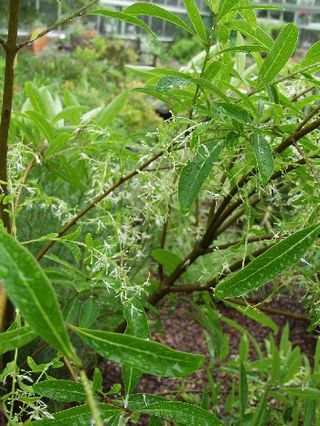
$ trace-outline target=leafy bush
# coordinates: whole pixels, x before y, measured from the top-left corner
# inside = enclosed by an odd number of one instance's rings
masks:
[[[319,42],[312,46],[300,63],[290,61],[298,42],[298,31],[294,23],[284,26],[274,41],[258,24],[250,0],[212,2],[213,28],[205,26],[193,0],[185,0],[189,22],[151,3],[134,3],[122,13],[105,9],[90,10],[94,0],[79,12],[118,18],[153,33],[138,16],[149,15],[168,21],[195,37],[203,48],[181,71],[133,65],[126,67],[126,78],[117,85],[105,71],[110,70],[104,56],[105,43],[99,38],[93,51],[85,47],[54,62],[43,56],[33,60],[43,62],[43,81],[26,82],[16,97],[14,79],[16,54],[33,40],[17,45],[18,0],[12,0],[9,39],[0,41],[6,53],[0,140],[1,229],[0,234],[0,274],[1,280],[0,339],[2,402],[0,420],[7,418],[10,424],[94,425],[138,424],[143,413],[152,426],[166,422],[191,425],[249,424],[254,425],[314,424],[319,417],[319,340],[312,361],[290,342],[288,326],[284,328],[278,341],[278,325],[268,316],[264,301],[280,299],[283,286],[293,298],[303,289],[302,303],[310,311],[307,317],[273,308],[278,314],[305,321],[310,332],[319,325],[318,287],[319,187],[319,94],[317,76],[319,69]],[[157,317],[157,306],[165,297],[174,303],[186,296],[206,337],[209,356],[178,351],[151,339],[150,316]],[[143,374],[175,378],[182,388],[176,397],[134,393]],[[270,330],[263,347],[246,328],[219,312],[223,304]],[[121,365],[123,382],[106,391],[98,362],[102,357]],[[183,378],[203,368],[207,374],[201,398],[183,393]],[[162,101],[172,112],[172,119],[162,123],[149,106],[150,97]],[[237,355],[230,354],[228,337],[221,324],[226,324],[242,334]],[[48,86],[45,73],[55,74],[63,70]],[[30,79],[32,68],[18,79]],[[30,57],[19,55],[18,59],[29,61]],[[139,120],[132,112],[138,107]]]

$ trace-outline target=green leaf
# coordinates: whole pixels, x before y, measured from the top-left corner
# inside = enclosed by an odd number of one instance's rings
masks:
[[[272,319],[265,314],[259,310],[259,306],[256,308],[249,305],[243,306],[232,303],[227,300],[223,302],[228,306],[231,306],[232,308],[237,310],[246,316],[266,327],[269,327],[276,335],[278,332],[278,327]]]
[[[190,161],[181,171],[178,187],[178,196],[181,210],[183,213],[187,213],[198,196],[202,186],[209,175],[213,166],[218,160],[223,147],[223,142],[214,141],[200,147],[199,152],[194,161]]]
[[[44,397],[54,400],[68,402],[84,402],[86,399],[86,394],[82,384],[73,382],[68,380],[58,379],[60,380],[47,380],[34,384],[33,388],[36,393]]]
[[[19,310],[32,328],[51,345],[76,362],[78,362],[63,323],[63,319],[56,295],[52,286],[46,275],[30,252],[18,243],[15,239],[5,232],[0,231],[0,278],[4,281],[6,291],[10,299]]]
[[[311,65],[315,63],[319,63],[320,61],[320,40],[319,40],[313,44],[309,49],[306,54],[305,58],[301,61],[300,65],[305,66]]]
[[[281,387],[280,390],[287,393],[288,395],[297,397],[304,400],[320,400],[320,390],[318,389],[307,387]]]
[[[194,0],[184,0],[184,2],[188,15],[193,26],[200,39],[205,43],[207,42],[207,36],[206,29],[203,22],[201,17],[199,11],[197,4]]]
[[[192,30],[184,21],[174,14],[161,7],[157,5],[144,2],[138,2],[131,5],[124,9],[125,14],[137,15],[152,16],[161,19],[165,20],[183,29],[192,34],[194,34]]]
[[[258,77],[258,81],[260,84],[264,83],[265,84],[271,82],[279,73],[285,65],[294,52],[298,39],[298,29],[295,24],[290,23],[283,27],[274,43],[272,48],[262,65],[260,69]]]
[[[248,124],[248,123],[252,122],[252,117],[250,113],[245,109],[239,106],[240,105],[233,104],[229,102],[217,102],[213,104],[213,109],[217,108],[220,111],[229,118],[231,118],[244,124]]]
[[[39,425],[62,426],[87,426],[90,424],[92,417],[92,413],[90,408],[86,405],[83,405],[54,413],[53,414],[54,419],[44,419],[37,422]],[[102,417],[105,419],[109,419],[113,416],[121,412],[121,410],[113,406],[106,404],[99,404],[98,407]]]
[[[72,330],[89,346],[106,358],[118,363],[136,368],[146,373],[162,376],[173,377],[183,377],[197,371],[203,364],[205,356],[186,353],[174,350],[159,343],[146,340],[140,338],[117,333],[77,328],[72,326]]]
[[[151,29],[145,22],[134,16],[130,14],[106,9],[95,9],[97,10],[92,10],[87,14],[92,15],[107,16],[113,18],[132,24],[141,28],[150,34],[154,37],[156,37],[156,35]]]
[[[172,420],[177,423],[186,425],[191,426],[210,426],[221,425],[223,424],[215,415],[208,411],[198,406],[187,403],[174,401],[167,401],[163,402],[152,403],[146,407],[136,410],[135,413],[144,413],[158,417],[161,417]]]
[[[233,9],[237,6],[240,1],[241,0],[221,0],[220,5],[218,17],[218,20],[220,20],[226,15]]]
[[[230,278],[223,281],[217,285],[215,292],[216,297],[220,299],[231,297],[238,297],[258,288],[267,282],[276,277],[282,272],[297,262],[312,245],[318,236],[320,231],[320,225],[318,224],[304,229],[295,233],[282,241],[278,242],[264,253],[255,259],[240,271],[236,273]]]
[[[116,97],[104,108],[102,110],[98,115],[96,121],[97,119],[97,124],[101,126],[102,127],[106,127],[115,117],[121,110],[125,105],[126,103],[130,92],[129,91],[125,91]]]
[[[242,422],[244,421],[245,413],[247,405],[248,399],[248,390],[247,375],[246,370],[242,362],[240,364],[240,381],[239,386],[240,406],[240,410]]]
[[[125,318],[127,322],[127,327],[125,333],[128,335],[130,335],[144,339],[150,339],[150,335],[147,318],[144,310],[142,305],[138,301],[134,300],[129,302],[125,304],[123,312]],[[140,369],[137,369],[133,367],[124,365],[122,369],[123,376],[123,380],[125,388],[126,394],[130,394],[134,390],[138,383],[142,374]]]
[[[250,25],[246,22],[241,20],[234,21],[230,21],[225,24],[228,28],[236,30],[246,36],[263,46],[268,50],[270,50],[274,43],[273,39],[259,26],[255,29]]]
[[[159,249],[152,250],[151,255],[158,263],[164,267],[167,274],[171,274],[181,262],[182,260],[180,257],[170,251],[163,249]]]
[[[27,326],[16,329],[0,333],[0,355],[4,354],[5,352],[13,350],[23,346],[27,344],[33,340],[37,337],[37,333],[30,327]]]
[[[263,185],[267,184],[273,173],[274,169],[273,152],[268,142],[263,135],[258,133],[253,133],[251,140],[251,144],[255,158],[261,181]]]
[[[100,311],[100,307],[97,301],[93,299],[90,298],[90,299],[84,302],[81,309],[80,314],[79,321],[79,325],[84,328],[89,327],[95,322],[99,315]]]

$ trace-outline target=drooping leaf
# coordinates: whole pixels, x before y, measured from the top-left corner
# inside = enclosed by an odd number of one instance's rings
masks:
[[[84,402],[86,399],[86,394],[82,384],[67,380],[60,379],[58,380],[45,380],[40,382],[33,385],[33,388],[35,392],[43,397],[58,401],[71,402]]]
[[[191,426],[209,426],[222,425],[223,423],[213,414],[209,411],[202,408],[198,406],[187,403],[174,401],[164,401],[162,402],[152,403],[145,407],[139,409],[134,412],[137,413],[144,413],[158,417],[161,417],[172,420],[180,424]]]
[[[124,13],[133,15],[137,15],[152,16],[161,19],[165,20],[183,29],[192,34],[194,33],[191,28],[180,18],[174,14],[163,8],[155,4],[144,2],[138,2],[131,5],[124,9]]]
[[[245,109],[241,107],[230,102],[217,102],[213,104],[213,109],[217,109],[220,112],[225,115],[229,118],[231,118],[244,124],[248,124],[252,121],[252,117],[250,113]]]
[[[268,142],[263,135],[258,133],[253,133],[251,140],[251,144],[254,154],[261,181],[263,185],[267,184],[273,173],[274,169],[273,152]]]
[[[268,55],[264,61],[260,69],[258,77],[260,85],[262,83],[265,84],[271,82],[280,72],[294,52],[298,39],[298,29],[296,25],[292,23],[290,23],[283,27],[274,43],[274,44]]]
[[[255,308],[249,305],[245,306],[238,305],[234,303],[228,301],[223,302],[228,306],[230,306],[234,309],[238,310],[240,312],[244,315],[248,317],[262,325],[269,328],[276,334],[278,333],[278,327],[273,320],[261,311],[260,312],[259,307]]]
[[[30,252],[18,243],[15,239],[5,232],[1,230],[0,235],[0,277],[4,281],[6,291],[10,299],[19,310],[30,326],[44,339],[51,345],[62,352],[66,356],[78,362],[63,323],[63,319],[56,295],[52,286],[46,275]]]
[[[142,305],[138,301],[134,300],[129,302],[125,304],[123,311],[124,316],[127,322],[126,334],[144,339],[150,339],[150,335],[147,318],[144,310]],[[134,389],[138,383],[142,374],[140,369],[137,369],[133,367],[124,365],[122,368],[123,380],[125,388],[126,394],[130,394]]]
[[[178,195],[180,207],[183,213],[187,213],[198,196],[202,186],[209,175],[212,168],[213,164],[217,162],[223,147],[223,142],[214,141],[199,148],[199,152],[194,161],[190,161],[181,171],[178,187]]]
[[[61,411],[53,413],[54,419],[44,419],[36,422],[40,425],[61,426],[87,426],[90,424],[92,417],[92,413],[90,408],[86,405],[83,405]],[[99,404],[98,407],[102,417],[105,419],[111,419],[115,415],[122,412],[121,410],[112,405],[104,404]]]
[[[173,377],[183,377],[192,373],[202,367],[204,359],[202,355],[191,354],[178,351],[172,349],[159,343],[146,340],[140,338],[117,333],[77,328],[72,326],[72,329],[84,342],[106,358],[118,363],[136,368],[146,373],[162,376]]]
[[[320,400],[320,390],[315,388],[305,387],[297,387],[291,386],[293,387],[287,386],[289,387],[282,387],[281,390],[291,396],[295,396],[301,399],[306,400]]]
[[[132,24],[141,28],[147,32],[154,37],[156,37],[155,33],[152,30],[145,22],[133,15],[126,13],[112,10],[104,9],[95,9],[97,10],[92,10],[87,14],[91,15],[95,15],[106,16],[126,22]]]
[[[258,288],[270,280],[276,277],[282,272],[296,263],[312,245],[320,233],[320,225],[315,225],[297,232],[282,241],[277,243],[261,255],[248,264],[245,268],[235,274],[230,278],[225,280],[218,284],[215,290],[215,295],[219,298],[238,297]]]
[[[0,355],[4,354],[5,352],[13,350],[23,346],[27,344],[33,340],[37,337],[37,333],[30,327],[27,326],[0,333]]]
[[[184,0],[184,3],[190,20],[196,32],[201,40],[206,43],[207,41],[207,36],[206,29],[203,22],[201,17],[199,11],[197,4],[194,0]]]
[[[97,120],[97,124],[101,126],[102,127],[106,127],[115,117],[121,110],[125,105],[126,103],[130,92],[129,91],[125,91],[116,97],[104,108],[101,111],[98,115],[96,119]]]

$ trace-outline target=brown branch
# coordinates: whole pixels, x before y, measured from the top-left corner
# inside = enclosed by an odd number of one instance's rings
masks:
[[[290,98],[291,102],[297,102],[299,98],[305,95],[311,91],[313,91],[315,87],[314,86],[310,86],[312,87],[309,87],[297,93]]]
[[[41,32],[36,36],[34,38],[23,41],[22,43],[17,46],[19,50],[26,46],[30,46],[33,43],[41,38],[45,35],[65,24],[77,17],[80,17],[86,14],[87,10],[91,7],[99,2],[99,0],[92,0],[86,5],[76,10],[76,11],[69,15],[57,21]]]
[[[33,156],[33,157],[27,166],[27,167],[21,181],[17,190],[15,199],[14,204],[14,209],[15,213],[17,211],[19,207],[20,199],[23,187],[27,180],[29,174],[31,170],[34,165],[36,158],[36,156]]]
[[[117,182],[110,187],[105,191],[96,197],[86,206],[68,222],[62,227],[58,233],[57,238],[58,239],[60,238],[84,216],[90,211],[94,208],[111,193],[123,184],[138,174],[145,169],[152,163],[163,155],[168,150],[163,150],[156,154],[145,162],[142,165],[125,176],[120,177]],[[51,240],[43,247],[37,255],[36,258],[39,261],[58,240]]]
[[[236,299],[227,299],[224,301],[228,302],[232,302],[231,303],[243,306],[248,306],[248,305],[253,308],[269,314],[283,316],[291,319],[305,322],[309,324],[311,321],[311,319],[303,315],[294,313],[289,311],[271,307],[260,305],[259,305],[242,300]],[[232,309],[233,308],[227,305],[226,306],[231,308]]]
[[[10,0],[8,34],[7,41],[4,46],[5,52],[5,60],[4,83],[0,128],[0,213],[0,217],[6,230],[11,234],[11,222],[8,210],[9,206],[7,201],[9,193],[8,188],[8,144],[9,130],[11,119],[13,98],[14,76],[14,65],[17,52],[17,40],[19,16],[20,4],[20,0]],[[14,317],[14,309],[12,304],[8,300],[4,290],[0,288],[0,310],[2,313],[0,319],[0,331],[9,327]]]
[[[204,254],[208,254],[213,252],[216,251],[220,251],[225,250],[231,247],[239,244],[243,242],[243,238],[239,240],[230,242],[212,247],[209,247]],[[258,236],[254,236],[247,239],[247,243],[252,243],[264,241],[269,240],[271,240],[275,238],[275,236],[271,234],[267,234],[269,235]]]

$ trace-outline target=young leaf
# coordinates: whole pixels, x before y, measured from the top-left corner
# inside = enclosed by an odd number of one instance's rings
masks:
[[[0,277],[4,281],[7,294],[11,300],[34,330],[50,344],[77,363],[78,361],[64,326],[63,319],[56,295],[52,286],[46,275],[30,252],[28,251],[6,232],[2,231],[0,234]]]
[[[220,299],[231,297],[238,297],[258,288],[267,282],[276,277],[282,272],[297,262],[313,244],[320,232],[320,225],[318,224],[304,229],[295,233],[282,241],[278,242],[264,253],[252,261],[244,268],[230,278],[223,281],[217,285],[215,292],[216,297]]]
[[[134,16],[127,13],[115,11],[114,10],[102,9],[95,9],[97,10],[92,10],[87,14],[92,15],[107,16],[113,18],[132,24],[141,28],[147,32],[154,37],[156,37],[156,35],[146,23],[138,18]]]
[[[261,181],[263,185],[267,184],[273,173],[274,169],[273,152],[268,142],[264,137],[264,136],[258,133],[253,133],[251,140],[251,144],[254,154]]]
[[[72,326],[72,330],[87,344],[106,358],[118,363],[136,368],[143,372],[160,376],[173,377],[183,377],[190,374],[199,369],[203,364],[205,358],[201,355],[191,354],[178,351],[172,349],[159,343],[150,341],[136,337],[110,332],[77,328]]]
[[[132,15],[137,15],[152,16],[161,19],[165,20],[183,29],[192,34],[195,34],[190,27],[180,18],[174,14],[159,6],[158,5],[145,2],[138,2],[131,5],[124,9],[124,13]]]
[[[209,175],[212,168],[213,164],[217,162],[223,146],[223,142],[214,141],[200,147],[199,152],[194,161],[190,161],[181,171],[178,187],[178,196],[181,210],[183,213],[187,213],[197,197],[206,179]]]
[[[86,394],[82,384],[74,382],[67,380],[60,379],[58,380],[48,380],[42,381],[33,385],[34,392],[44,397],[57,401],[72,402],[84,402],[86,399]]]
[[[222,425],[223,423],[213,414],[209,411],[202,408],[198,406],[187,403],[174,401],[164,401],[162,402],[152,403],[145,407],[139,409],[134,412],[137,413],[143,413],[172,420],[180,424],[191,426],[209,426]]]
[[[128,335],[130,335],[144,339],[150,339],[150,334],[146,315],[142,305],[138,301],[134,300],[124,306],[123,314],[127,322],[127,327],[125,333]],[[133,367],[124,365],[122,369],[123,376],[123,380],[125,388],[126,394],[130,394],[134,389],[138,383],[140,379],[141,375],[141,370],[138,370]]]
[[[289,23],[281,30],[273,46],[265,60],[262,65],[259,72],[258,79],[260,85],[264,83],[265,84],[271,82],[279,73],[286,64],[289,59],[292,55],[296,47],[297,42],[298,38],[298,29],[296,25],[292,23]]]
[[[121,110],[125,105],[127,101],[130,92],[129,91],[125,91],[116,97],[104,108],[102,110],[97,117],[97,124],[101,126],[102,127],[106,127],[114,118]]]
[[[264,47],[269,51],[272,47],[274,43],[273,39],[259,26],[254,30],[251,25],[244,21],[241,20],[231,21],[224,24],[229,28],[236,30],[246,36],[250,38]]]
[[[30,327],[27,326],[16,329],[0,333],[0,355],[4,354],[5,352],[13,350],[23,346],[27,344],[33,340],[37,337],[37,333]]]
[[[206,43],[207,41],[207,36],[206,29],[203,22],[201,17],[199,11],[197,4],[194,0],[184,0],[184,2],[188,15],[193,26],[196,32],[201,40],[202,41]]]
[[[54,419],[44,419],[36,422],[40,425],[61,426],[86,426],[90,425],[92,417],[92,413],[90,408],[86,405],[83,405],[61,411],[53,413]],[[121,412],[121,410],[113,406],[106,404],[99,404],[98,407],[102,417],[105,419],[109,419],[113,416]]]

